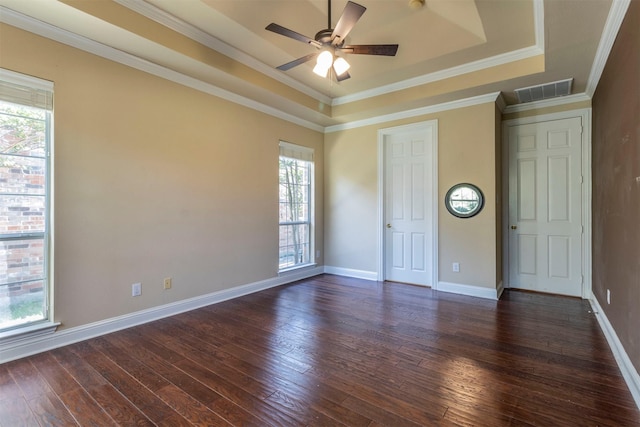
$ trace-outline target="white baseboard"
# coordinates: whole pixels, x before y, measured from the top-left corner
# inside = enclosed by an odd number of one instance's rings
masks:
[[[256,292],[320,274],[324,271],[323,267],[314,267],[287,272],[276,277],[215,292],[159,306],[77,327],[67,329],[47,335],[17,339],[3,345],[0,351],[0,364],[10,361],[106,334],[159,319]]]
[[[623,376],[638,407],[640,410],[640,376],[631,361],[617,335],[614,329],[610,323],[605,313],[593,293],[589,301],[595,314],[599,324],[605,336]]]
[[[324,266],[324,273],[337,275],[356,278],[373,281],[377,281],[378,277],[377,272],[358,270],[338,267],[328,266]]]
[[[497,289],[479,287],[475,286],[445,282],[438,282],[437,289],[434,288],[434,290],[490,299],[497,300],[499,299],[504,289],[502,281],[498,286]],[[324,266],[324,273],[356,278],[367,280],[376,281],[378,280],[378,276],[377,272],[366,271],[330,266]]]
[[[500,299],[504,291],[505,287],[504,288],[504,283],[501,281],[498,285],[496,291],[496,299]]]
[[[438,282],[437,291],[447,292],[488,299],[498,300],[503,288],[500,285],[500,289],[487,288],[475,286],[440,281]]]

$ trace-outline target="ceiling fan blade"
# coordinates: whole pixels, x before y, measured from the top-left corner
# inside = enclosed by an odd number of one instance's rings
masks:
[[[284,36],[318,47],[320,47],[320,43],[313,39],[306,36],[284,27],[274,23],[270,23],[265,29]]]
[[[339,82],[343,81],[350,78],[351,77],[349,73],[348,72],[344,72],[344,73],[340,75],[336,75],[336,80]]]
[[[277,67],[276,68],[282,71],[286,71],[294,67],[302,64],[311,60],[316,57],[317,57],[318,53],[317,52],[315,53],[309,54],[305,56],[284,64]]]
[[[342,52],[354,54],[376,55],[391,56],[395,56],[397,52],[399,46],[396,44],[383,44],[381,45],[350,45],[339,48]]]
[[[343,12],[336,25],[331,36],[332,44],[336,46],[343,42],[349,33],[366,10],[365,7],[353,2],[348,1]]]

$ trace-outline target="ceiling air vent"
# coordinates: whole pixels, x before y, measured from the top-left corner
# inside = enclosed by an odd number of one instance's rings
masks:
[[[525,103],[563,96],[569,95],[571,92],[572,82],[572,78],[564,80],[539,85],[516,89],[515,92],[520,103]]]

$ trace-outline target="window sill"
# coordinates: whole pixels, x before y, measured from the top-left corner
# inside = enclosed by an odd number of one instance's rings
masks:
[[[286,269],[279,270],[278,275],[280,276],[284,276],[291,273],[297,272],[301,270],[313,268],[317,267],[317,263],[309,263],[305,264],[302,264],[286,268]]]
[[[43,322],[2,332],[0,332],[0,346],[8,345],[20,341],[53,334],[57,329],[61,322],[54,322],[46,321]]]

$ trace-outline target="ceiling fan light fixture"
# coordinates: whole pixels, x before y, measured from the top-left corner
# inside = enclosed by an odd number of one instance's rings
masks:
[[[350,64],[343,58],[336,54],[350,54],[395,56],[398,48],[398,44],[350,45],[344,46],[345,39],[366,10],[364,6],[348,0],[344,9],[334,28],[331,23],[331,0],[328,0],[327,28],[317,32],[314,39],[274,23],[267,25],[264,29],[307,44],[319,49],[320,53],[312,53],[276,67],[278,70],[285,71],[316,58],[317,63],[313,69],[314,74],[326,78],[332,65],[335,71],[336,80],[340,82],[350,78],[348,71]],[[426,0],[409,0],[423,5]]]
[[[334,58],[332,53],[327,50],[324,50],[318,55],[317,60],[317,66],[320,66],[327,69],[331,67],[333,63]]]
[[[317,75],[321,77],[326,78],[330,67],[324,67],[320,64],[316,64],[314,68],[313,67],[313,72]]]
[[[326,78],[329,70],[333,64],[334,60],[333,54],[328,50],[323,50],[318,56],[316,65],[313,70],[314,73],[321,77]]]
[[[339,76],[343,74],[350,68],[350,64],[343,58],[339,57],[334,61],[333,66],[335,71],[337,76]]]

